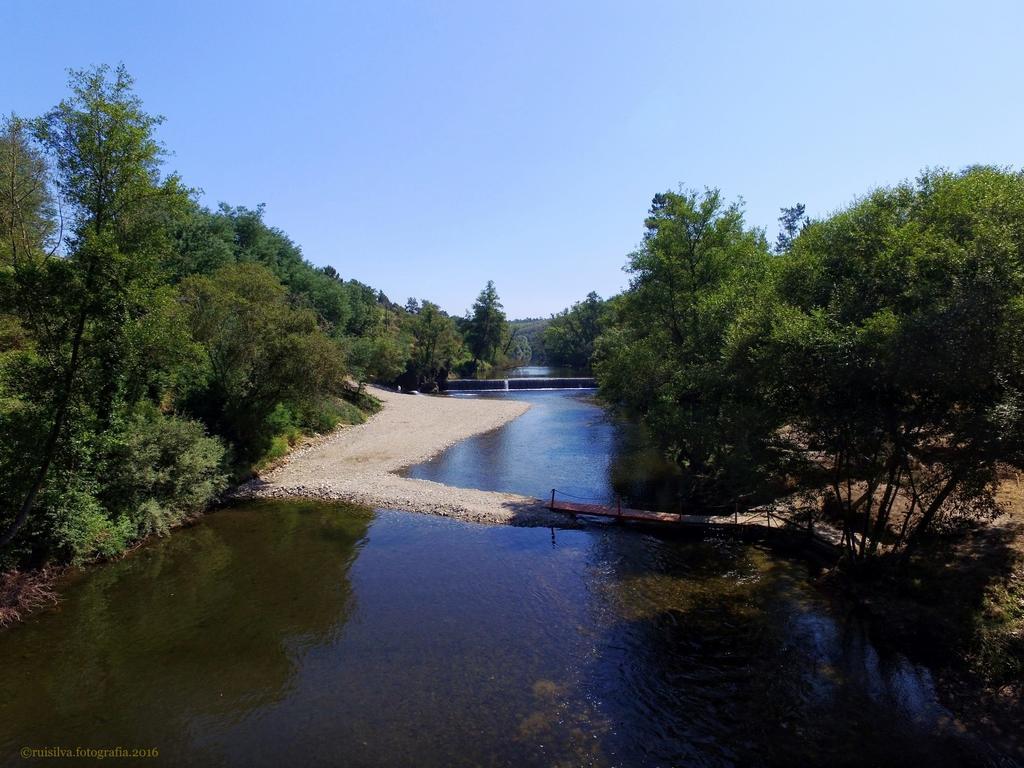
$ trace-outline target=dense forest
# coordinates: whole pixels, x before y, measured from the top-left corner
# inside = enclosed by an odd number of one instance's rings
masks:
[[[0,568],[74,561],[117,553],[149,534],[162,532],[203,509],[230,484],[284,453],[302,435],[361,420],[375,405],[359,385],[374,380],[413,389],[432,390],[452,372],[473,375],[529,358],[529,349],[508,326],[494,283],[488,283],[465,318],[452,318],[431,301],[411,299],[403,306],[331,267],[315,268],[285,233],[265,223],[263,206],[204,208],[182,178],[165,170],[166,149],[154,137],[161,120],[145,112],[126,70],[101,68],[71,73],[70,96],[36,119],[8,118],[0,138],[0,464]]]

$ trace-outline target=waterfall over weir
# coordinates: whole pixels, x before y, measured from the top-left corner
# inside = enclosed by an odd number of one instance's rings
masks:
[[[444,388],[447,391],[479,391],[545,389],[585,389],[596,388],[596,380],[590,377],[554,378],[529,377],[520,378],[490,379],[475,380],[471,379],[458,379],[448,380]]]

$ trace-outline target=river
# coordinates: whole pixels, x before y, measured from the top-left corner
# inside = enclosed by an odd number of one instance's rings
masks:
[[[520,390],[513,393],[501,392],[456,393],[452,397],[513,398],[531,403],[530,410],[501,429],[465,440],[432,460],[405,470],[405,476],[458,486],[517,493],[546,499],[553,488],[558,490],[559,498],[606,504],[621,496],[624,505],[664,511],[680,510],[678,472],[646,441],[642,428],[607,413],[594,400],[593,390]]]
[[[463,766],[883,765],[998,765],[998,758],[958,728],[938,702],[929,670],[871,645],[861,624],[815,589],[808,566],[756,545],[597,525],[580,530],[481,526],[408,513],[308,502],[259,502],[222,510],[121,560],[76,574],[64,586],[61,604],[0,635],[0,760],[25,765],[15,756],[22,747],[156,747],[162,756],[152,764],[230,766]],[[634,437],[580,392],[528,393],[537,407],[504,428],[456,446],[409,474],[478,487],[537,494],[553,483],[582,495],[609,495]]]

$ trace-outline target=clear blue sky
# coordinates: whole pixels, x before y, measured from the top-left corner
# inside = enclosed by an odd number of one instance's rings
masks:
[[[96,0],[1,0],[0,110],[35,115],[65,96],[65,68],[124,61],[150,111],[168,117],[160,135],[174,154],[169,165],[204,192],[204,202],[267,206],[266,220],[294,237],[310,260],[383,289],[391,298],[430,297],[452,313],[463,313],[487,279],[494,279],[510,316],[545,316],[593,290],[608,296],[625,286],[624,258],[641,238],[643,217],[653,193],[679,186],[719,186],[728,197],[743,196],[749,221],[775,235],[778,207],[802,200],[814,216],[839,208],[871,188],[914,176],[923,166],[959,167],[976,162],[1020,166],[1024,131],[1024,3],[1016,2],[593,2],[280,2]]]

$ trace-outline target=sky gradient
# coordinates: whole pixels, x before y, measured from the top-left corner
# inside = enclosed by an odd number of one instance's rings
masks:
[[[693,3],[514,2],[139,2],[135,0],[0,0],[1,110],[31,117],[65,97],[66,68],[125,62],[149,111],[167,116],[159,136],[174,153],[167,165],[203,191],[204,204],[266,205],[266,221],[290,234],[310,261],[380,288],[395,301],[421,296],[462,315],[488,278],[494,280],[510,317],[547,316],[594,290],[607,297],[625,286],[624,258],[642,237],[643,218],[653,193],[679,187],[718,186],[728,198],[744,198],[748,221],[774,238],[779,207],[803,200],[812,216],[825,215],[877,186],[912,178],[925,166],[1021,165],[1024,4],[1017,2]]]

